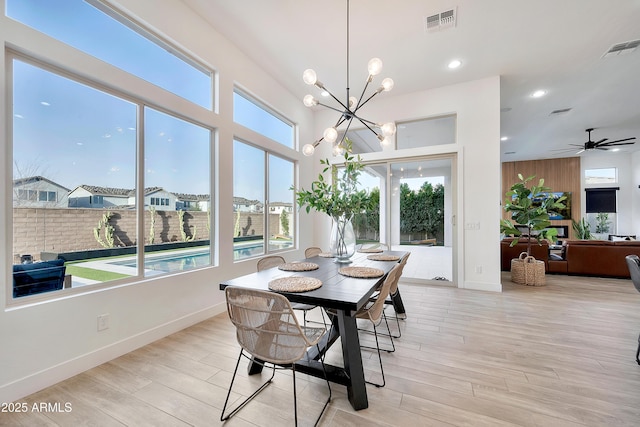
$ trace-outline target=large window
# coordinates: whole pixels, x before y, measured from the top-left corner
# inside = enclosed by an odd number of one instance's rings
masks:
[[[6,12],[8,16],[48,35],[182,97],[205,108],[211,109],[213,97],[212,73],[192,59],[129,20],[95,0],[6,0]]]
[[[108,282],[134,280],[142,277],[177,272],[211,264],[211,198],[212,130],[190,118],[193,111],[203,111],[199,106],[149,105],[130,88],[120,91],[115,85],[89,80],[85,63],[67,64],[64,72],[50,64],[7,50],[8,101],[11,126],[13,177],[13,244],[14,264],[65,259],[65,279],[59,276],[60,268],[51,268],[52,277],[29,273],[14,273],[14,298],[68,287],[77,288]],[[194,67],[172,48],[170,55],[158,63],[155,51],[168,49],[164,44],[149,50],[150,58],[132,58],[141,54],[138,48],[146,52],[153,37],[141,37],[134,24],[123,25],[122,17],[115,20],[82,1],[47,2],[7,0],[7,12],[9,16],[74,46],[85,43],[84,50],[161,87],[154,99],[164,99],[163,90],[171,90],[199,105],[211,105],[210,72],[205,72],[207,89],[193,81],[187,69]],[[122,66],[116,58],[89,50],[88,45],[111,52],[126,51],[132,59],[120,58],[133,69]],[[173,90],[168,76],[180,76],[179,92]],[[85,38],[87,29],[103,36]],[[38,276],[38,287],[26,282]],[[28,285],[16,293],[17,282]],[[150,77],[164,75],[157,82]],[[49,267],[41,263],[30,268]],[[14,266],[14,271],[26,268]]]
[[[283,119],[279,116],[248,96],[236,90],[234,93],[234,109],[233,111],[234,121],[248,128],[284,145],[290,148],[294,148],[294,142],[293,125]]]
[[[144,111],[145,135],[145,194],[158,194],[150,198],[150,203],[145,202],[147,211],[145,229],[148,233],[147,242],[150,245],[145,252],[145,276],[154,275],[163,272],[180,271],[208,265],[210,261],[211,208],[210,203],[210,154],[211,132],[204,128],[147,107]],[[172,242],[180,242],[185,244],[177,246],[175,251],[156,250]],[[173,229],[165,227],[166,223],[173,224]],[[191,202],[188,207],[185,201]]]
[[[234,259],[238,260],[293,247],[293,217],[293,192],[290,188],[293,184],[294,166],[292,162],[269,153],[264,150],[236,140],[234,144],[234,172],[233,176],[234,222]]]

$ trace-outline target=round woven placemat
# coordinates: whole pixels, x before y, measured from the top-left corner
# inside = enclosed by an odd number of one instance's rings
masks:
[[[400,259],[399,256],[393,255],[379,254],[375,254],[373,255],[369,255],[368,254],[367,259],[377,261],[397,261]]]
[[[379,253],[383,252],[383,249],[379,248],[365,248],[357,250],[360,253]]]
[[[344,267],[339,269],[339,273],[345,276],[359,278],[373,278],[380,277],[384,275],[384,271],[380,269],[369,267],[362,267],[352,266],[350,267]]]
[[[323,253],[319,253],[318,256],[326,258],[332,258],[335,256],[332,253],[328,252],[321,252]]]
[[[319,265],[315,263],[307,262],[294,262],[290,263],[280,264],[277,268],[284,271],[310,271],[318,269]]]
[[[316,289],[322,286],[322,282],[318,279],[310,277],[290,276],[292,277],[284,277],[271,280],[268,284],[269,289],[276,291],[293,292],[303,292]]]

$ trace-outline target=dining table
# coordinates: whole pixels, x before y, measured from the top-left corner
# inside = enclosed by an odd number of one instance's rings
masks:
[[[320,287],[306,291],[278,291],[293,303],[308,304],[321,307],[331,313],[331,326],[318,345],[308,349],[307,356],[296,363],[296,370],[320,378],[326,376],[329,381],[346,386],[348,399],[355,410],[368,408],[368,402],[356,315],[357,311],[364,307],[377,289],[381,286],[388,273],[408,252],[386,250],[378,255],[367,252],[356,252],[349,263],[338,263],[326,253],[287,264],[301,263],[310,264],[314,269],[302,271],[289,271],[276,267],[234,278],[220,283],[221,290],[231,286],[270,291],[269,283],[280,281],[287,277],[309,277],[317,279],[322,283]],[[320,359],[338,339],[340,338],[344,366],[338,366],[325,363],[323,368]],[[379,277],[355,277],[344,275],[339,271],[345,267],[357,267],[363,270],[378,269],[383,272]],[[398,315],[402,316],[405,311],[399,291],[391,300]],[[260,373],[263,367],[259,362],[251,361],[247,369],[250,375]]]

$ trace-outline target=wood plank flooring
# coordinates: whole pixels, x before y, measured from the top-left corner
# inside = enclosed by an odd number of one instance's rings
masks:
[[[640,426],[640,368],[634,359],[640,328],[640,297],[629,280],[548,275],[546,287],[527,287],[510,284],[509,273],[503,274],[503,294],[455,289],[451,287],[401,284],[401,291],[409,316],[401,322],[402,338],[396,340],[397,352],[383,355],[387,384],[383,389],[368,386],[370,407],[364,411],[352,410],[343,387],[332,384],[333,398],[320,424],[329,426]],[[35,403],[71,403],[71,412],[0,413],[0,426],[217,426],[238,351],[233,328],[225,315],[217,316],[20,400],[31,406]],[[293,425],[292,386],[289,371],[277,373],[274,383],[226,424],[233,426],[270,426]],[[326,385],[317,379],[298,374],[299,425],[312,425],[326,395]],[[232,400],[250,394],[261,378],[248,377],[243,365]],[[366,377],[379,380],[378,355],[363,349]],[[341,355],[335,351],[328,356],[333,364],[340,364]],[[372,339],[368,334],[362,334],[363,341]]]

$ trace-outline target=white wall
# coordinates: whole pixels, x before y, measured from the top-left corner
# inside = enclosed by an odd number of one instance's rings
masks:
[[[0,161],[5,185],[0,188],[0,210],[4,219],[1,224],[0,266],[5,292],[0,292],[0,402],[10,402],[90,368],[224,310],[223,295],[217,288],[220,281],[255,270],[255,262],[251,260],[234,264],[232,252],[233,215],[230,208],[233,198],[230,179],[212,182],[219,211],[215,212],[218,266],[111,288],[97,288],[91,293],[66,293],[64,297],[27,306],[6,307],[11,286],[11,161],[8,135],[6,130],[0,136]],[[458,118],[458,144],[446,149],[455,151],[458,161],[457,186],[458,232],[456,240],[460,287],[500,291],[498,224],[500,195],[499,133],[499,77],[393,98],[368,106],[372,119],[410,120],[446,113],[456,113]],[[313,141],[327,124],[321,113],[315,127],[313,114],[274,79],[264,74],[259,65],[247,58],[180,2],[166,1],[159,6],[157,0],[120,0],[120,4],[134,17],[144,17],[149,26],[181,46],[188,46],[193,54],[216,69],[219,74],[218,88],[220,95],[217,113],[199,114],[198,119],[218,129],[215,176],[232,177],[232,143],[234,135],[270,148],[282,149],[273,142],[232,123],[232,91],[234,82],[297,123],[300,141]],[[3,45],[11,45],[40,58],[60,65],[73,64],[105,84],[153,98],[138,81],[91,58],[50,40],[36,32],[0,15],[0,39]],[[323,215],[301,213],[296,229],[300,248],[326,243],[329,225]],[[313,157],[305,158],[292,149],[289,157],[299,160],[299,179],[302,184],[309,183],[320,170],[317,160],[325,148]],[[4,94],[0,107],[0,129],[7,130],[5,53],[0,51],[0,93]],[[99,334],[96,330],[97,315],[110,313],[111,327]],[[389,154],[409,156],[443,152],[439,147]],[[479,222],[480,230],[463,230],[464,222]],[[284,255],[288,259],[302,258],[302,251],[296,250]],[[4,1],[0,0],[0,9],[5,10]]]
[[[631,157],[631,180],[630,185],[631,189],[632,211],[632,222],[631,226],[632,234],[634,234],[638,237],[640,237],[640,151],[636,151]]]
[[[401,121],[410,121],[447,114],[456,114],[456,144],[363,154],[362,159],[367,161],[395,159],[434,154],[453,153],[457,155],[457,195],[456,200],[457,216],[456,220],[457,228],[454,256],[458,263],[457,280],[459,287],[484,290],[501,291],[499,247],[499,227],[501,190],[500,141],[500,77],[492,77],[484,79],[396,97],[382,95],[362,109],[362,116],[374,122]],[[337,113],[330,111],[319,111],[316,120],[316,135],[321,135],[323,130],[335,123]],[[325,218],[320,218],[318,224],[318,231],[324,226],[323,235],[316,235],[316,239],[325,239],[323,244],[328,245]],[[468,223],[480,223],[480,229],[468,230],[463,226]],[[329,156],[328,144],[321,144],[325,156]]]
[[[581,193],[585,195],[584,172],[587,169],[610,168],[616,168],[618,172],[618,183],[609,185],[600,184],[596,185],[590,185],[591,188],[608,187],[619,187],[620,189],[617,193],[617,204],[618,212],[616,213],[617,221],[616,234],[633,234],[640,236],[638,232],[640,227],[640,189],[637,188],[640,183],[640,152],[637,152],[633,155],[618,153],[597,153],[593,155],[586,154],[581,157]],[[582,197],[581,208],[582,216],[585,217],[586,205],[586,197]]]

